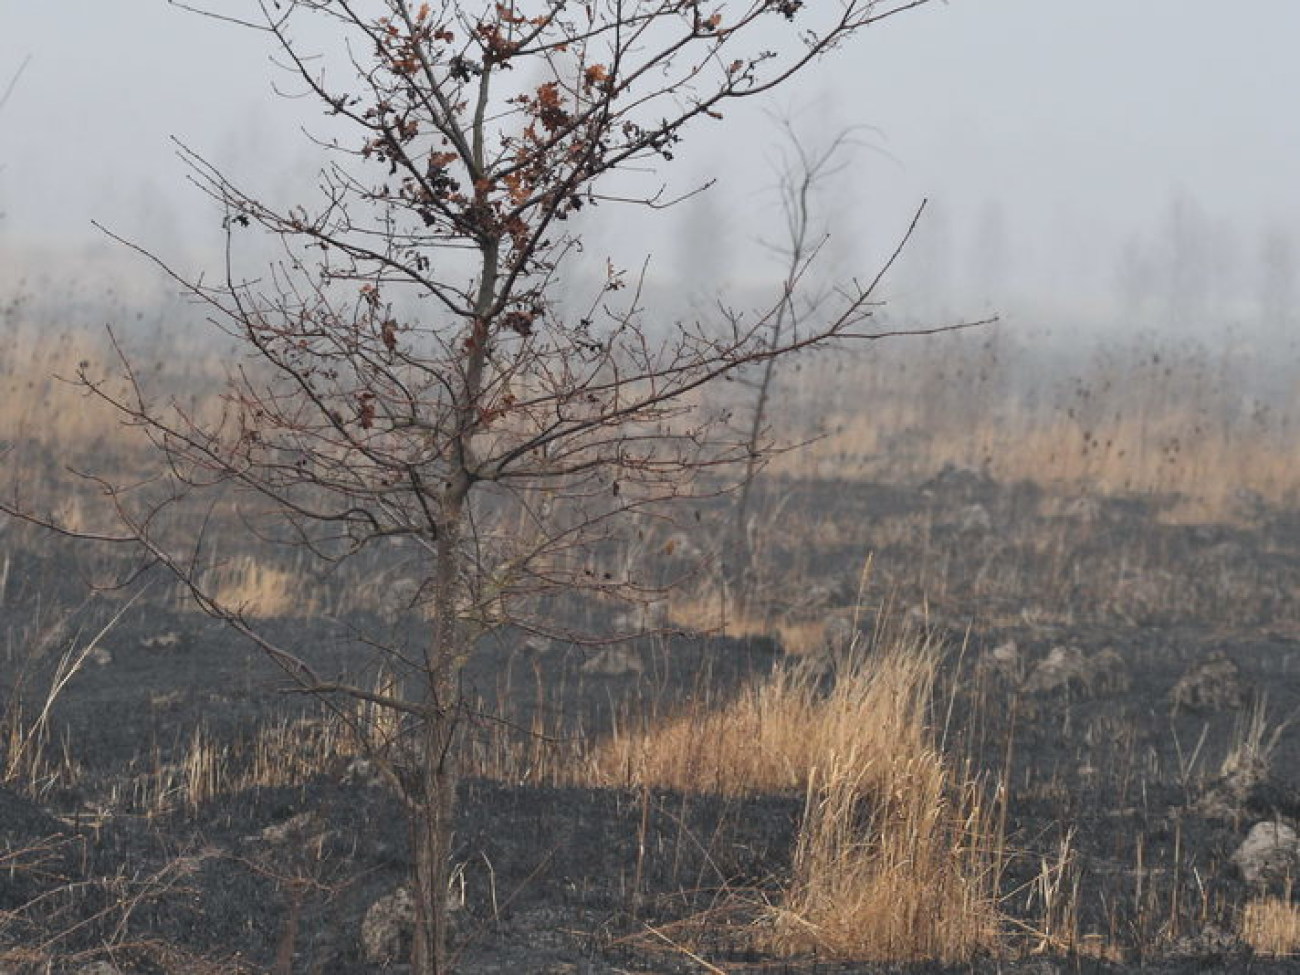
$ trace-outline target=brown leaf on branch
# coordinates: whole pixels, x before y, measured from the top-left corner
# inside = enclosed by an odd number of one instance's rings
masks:
[[[522,337],[529,337],[533,332],[533,324],[536,318],[534,313],[515,310],[505,314],[502,319],[503,326],[509,329]]]

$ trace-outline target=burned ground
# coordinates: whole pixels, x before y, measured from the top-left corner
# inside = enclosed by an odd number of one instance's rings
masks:
[[[1300,814],[1300,735],[1287,724],[1300,706],[1300,538],[1291,513],[1260,509],[1224,525],[1173,524],[1160,500],[1083,500],[955,471],[912,487],[771,482],[765,586],[786,620],[856,620],[859,642],[869,644],[876,614],[907,617],[943,635],[946,653],[932,721],[953,761],[970,763],[992,792],[1005,789],[1005,854],[1000,877],[1007,950],[961,970],[1106,971],[1141,965],[1156,971],[1201,970],[1207,963],[1268,969],[1240,937],[1242,907],[1256,894],[1290,895],[1285,874],[1247,884],[1233,856],[1255,822],[1293,823]],[[0,799],[0,937],[9,971],[81,970],[103,960],[123,971],[365,972],[383,966],[363,957],[363,918],[403,882],[409,857],[402,810],[366,763],[340,745],[335,761],[301,771],[293,784],[262,785],[251,772],[268,727],[287,729],[275,741],[307,740],[329,721],[312,700],[286,693],[284,676],[231,633],[182,605],[160,580],[107,630],[54,705],[35,778],[17,761]],[[457,842],[456,933],[466,971],[702,971],[698,956],[721,971],[870,972],[882,967],[823,958],[774,959],[757,950],[752,933],[788,875],[802,795],[737,798],[558,784],[550,759],[529,764],[527,735],[509,760],[464,783]],[[485,643],[466,679],[501,725],[596,741],[633,713],[665,716],[703,701],[711,704],[790,661],[773,640],[677,634],[647,637],[615,652],[502,632]],[[4,603],[10,727],[30,728],[64,652],[87,644],[127,601],[125,593],[85,594],[106,569],[76,548],[11,531]],[[316,615],[271,619],[266,626],[323,672],[363,672],[366,655],[354,634],[368,619]],[[825,642],[847,637],[828,625]]]

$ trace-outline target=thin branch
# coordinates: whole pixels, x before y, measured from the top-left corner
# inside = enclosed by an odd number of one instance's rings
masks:
[[[13,93],[22,75],[32,60],[32,56],[28,54],[24,58],[6,86],[2,94],[0,94],[0,110],[3,110]]]

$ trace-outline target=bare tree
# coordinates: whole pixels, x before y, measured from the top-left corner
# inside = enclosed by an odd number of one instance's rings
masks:
[[[1265,231],[1259,246],[1260,269],[1258,273],[1257,296],[1259,322],[1273,334],[1284,334],[1294,316],[1297,293],[1297,249],[1292,236],[1282,226],[1272,226]]]
[[[32,57],[27,54],[6,84],[3,91],[0,94],[0,112],[4,109],[12,96],[22,75],[30,63]],[[0,219],[4,216],[3,211],[0,211]],[[0,171],[3,171],[3,165],[0,165]]]
[[[194,181],[222,207],[229,244],[221,280],[190,280],[150,253],[248,354],[230,373],[222,415],[207,421],[153,394],[124,354],[125,395],[89,374],[82,381],[152,437],[171,471],[163,491],[101,484],[123,528],[103,534],[144,549],[186,585],[201,606],[250,638],[308,693],[385,708],[402,735],[376,754],[409,811],[414,858],[412,891],[417,910],[412,970],[425,974],[450,971],[446,901],[461,743],[475,717],[462,689],[463,668],[484,633],[505,623],[550,633],[554,597],[583,591],[637,598],[642,580],[593,570],[589,553],[612,539],[629,514],[693,493],[693,474],[717,466],[749,463],[757,449],[754,436],[729,436],[693,404],[695,393],[738,370],[836,340],[880,337],[863,329],[879,278],[843,287],[810,318],[791,320],[784,291],[770,309],[717,326],[659,326],[641,309],[639,279],[611,266],[586,312],[569,312],[553,296],[581,247],[567,221],[584,208],[671,203],[662,188],[637,189],[669,162],[691,124],[719,118],[729,102],[772,91],[864,28],[929,0],[798,0],[578,0],[408,3],[397,0],[265,0],[243,24],[266,32],[297,83],[330,117],[318,202],[279,210],[254,196],[189,148],[180,149]],[[172,540],[163,514],[198,489],[234,488],[267,502],[277,519],[263,530],[332,563],[380,549],[395,552],[419,588],[411,603],[427,621],[427,636],[418,648],[376,637],[372,645],[396,678],[385,688],[322,675],[219,597],[201,571],[205,537]],[[279,242],[284,256],[252,278],[239,273],[238,238],[259,229]],[[310,50],[298,29],[300,18],[323,18],[346,52]]]
[[[848,163],[844,155],[852,146],[853,130],[842,131],[817,151],[808,148],[788,119],[782,124],[785,152],[778,166],[778,188],[785,237],[775,247],[785,266],[777,291],[777,303],[766,319],[766,345],[778,350],[800,326],[801,314],[817,315],[819,310],[815,298],[806,309],[797,305],[795,300],[809,289],[800,287],[827,240],[827,232],[816,227],[817,191]],[[744,468],[731,516],[731,523],[723,548],[723,576],[731,611],[742,614],[754,593],[754,557],[751,530],[756,482],[770,445],[770,413],[779,356],[765,356],[759,364],[755,377],[741,376],[741,383],[752,386],[754,398],[743,434]]]

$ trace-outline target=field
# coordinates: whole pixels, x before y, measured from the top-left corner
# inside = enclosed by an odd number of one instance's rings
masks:
[[[758,595],[738,614],[718,595],[716,557],[733,494],[647,520],[629,559],[688,584],[642,608],[636,640],[603,647],[527,636],[504,624],[486,638],[466,671],[466,691],[479,703],[456,840],[456,938],[466,972],[871,972],[906,963],[928,971],[1200,971],[1207,965],[1284,969],[1300,944],[1291,880],[1300,850],[1291,829],[1300,813],[1300,470],[1291,457],[1300,408],[1277,349],[1226,340],[1212,347],[1139,338],[1067,348],[988,329],[805,360],[781,373],[770,435],[791,447],[761,472],[749,526]],[[13,519],[0,522],[0,627],[3,631],[0,967],[11,972],[363,972],[400,969],[402,892],[409,856],[402,811],[365,754],[396,731],[383,712],[327,707],[286,689],[282,673],[131,551],[57,536]],[[68,469],[146,481],[158,462],[144,441],[67,380],[81,363],[112,362],[99,334],[63,331],[19,303],[5,313],[11,353],[0,366],[4,495],[93,534],[103,524],[103,493]],[[381,629],[418,641],[423,621],[399,611],[401,581],[379,561],[323,575],[294,552],[232,542],[203,567],[212,586],[323,673],[351,674],[384,688],[361,634]],[[223,354],[142,331],[148,368],[193,411],[217,410]],[[574,602],[586,630],[629,626],[603,603]],[[220,506],[201,515],[233,537],[239,514]],[[1262,859],[1237,853],[1261,822]]]

